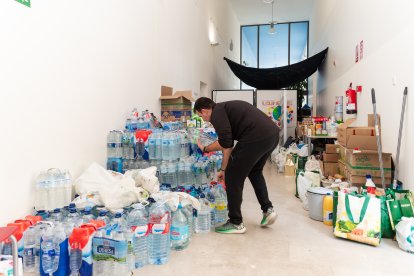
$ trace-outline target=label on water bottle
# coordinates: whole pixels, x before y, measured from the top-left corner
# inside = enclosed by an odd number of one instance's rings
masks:
[[[28,248],[24,249],[24,257],[36,256],[34,255],[36,255],[35,250],[34,248]]]
[[[151,234],[165,234],[169,233],[170,227],[169,223],[164,223],[166,224],[149,224]]]
[[[219,204],[216,204],[216,210],[221,211],[223,211],[227,209],[227,204],[223,203]]]
[[[145,226],[133,226],[132,229],[135,237],[140,237],[147,236],[149,233],[149,229],[148,225],[143,225]]]
[[[189,232],[189,226],[187,225],[183,226],[171,226],[171,240],[177,241],[180,240],[184,240],[188,238]]]
[[[121,143],[107,143],[107,147],[110,148],[117,148],[121,147]]]
[[[117,262],[126,262],[126,259],[128,243],[126,240],[122,241],[119,241],[107,238],[95,237],[93,240],[93,260],[104,261],[113,260]]]

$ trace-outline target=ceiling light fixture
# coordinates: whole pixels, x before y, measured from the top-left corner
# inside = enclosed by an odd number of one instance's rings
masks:
[[[275,1],[273,0],[263,0],[264,3],[269,4],[273,3]]]
[[[272,19],[270,23],[269,34],[273,34],[272,35],[276,33],[276,29],[275,25],[278,23],[275,21],[274,22],[273,14],[274,16],[273,12],[274,8],[273,10],[274,6],[274,1],[272,0],[271,5],[272,3]]]

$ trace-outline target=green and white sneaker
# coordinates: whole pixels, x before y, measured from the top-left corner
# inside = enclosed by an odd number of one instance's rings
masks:
[[[263,213],[263,217],[260,224],[261,227],[265,227],[270,225],[274,223],[277,219],[278,215],[277,214],[274,210],[273,208],[269,208],[266,212]]]
[[[242,223],[238,225],[231,223],[229,220],[224,224],[215,228],[215,232],[223,234],[242,234],[246,232],[246,228],[243,223]]]

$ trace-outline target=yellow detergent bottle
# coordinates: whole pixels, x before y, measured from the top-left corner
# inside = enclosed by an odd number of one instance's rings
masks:
[[[331,195],[325,195],[323,201],[323,222],[325,225],[332,226],[333,222],[333,196]]]

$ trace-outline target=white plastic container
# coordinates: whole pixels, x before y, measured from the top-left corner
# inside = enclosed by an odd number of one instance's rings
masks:
[[[309,214],[310,218],[319,221],[323,221],[323,200],[325,195],[333,195],[333,191],[329,189],[321,187],[312,187],[308,189],[307,193],[309,208]]]

